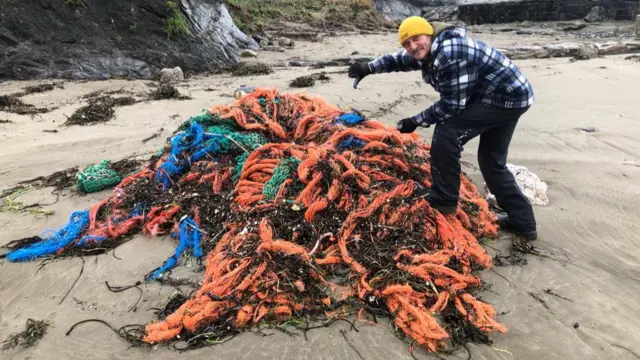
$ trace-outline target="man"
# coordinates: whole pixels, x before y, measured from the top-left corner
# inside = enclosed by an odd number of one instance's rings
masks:
[[[479,136],[478,161],[483,178],[506,215],[498,215],[498,221],[502,229],[509,230],[526,239],[533,240],[537,239],[536,222],[531,204],[519,188],[514,177],[506,167],[508,148],[518,120],[529,108],[534,100],[533,91],[527,79],[511,61],[496,49],[479,41],[466,37],[466,30],[442,23],[430,23],[422,17],[409,17],[401,23],[398,34],[403,50],[381,56],[369,63],[354,63],[349,70],[349,77],[356,78],[354,86],[367,75],[403,71],[421,70],[423,79],[440,93],[440,100],[419,114],[399,121],[396,126],[401,133],[411,133],[419,126],[428,127],[435,124],[431,147],[431,167],[432,185],[427,199],[431,206],[444,214],[456,213],[459,194],[461,169],[460,160],[463,147],[472,138]]]

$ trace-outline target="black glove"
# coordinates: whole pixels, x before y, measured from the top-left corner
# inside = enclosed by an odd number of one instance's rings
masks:
[[[356,88],[358,82],[368,75],[372,73],[367,62],[357,62],[352,64],[349,68],[348,72],[348,76],[355,79],[354,84],[354,88]]]
[[[406,118],[397,122],[397,130],[402,133],[410,133],[414,132],[417,128],[418,126],[412,118]]]

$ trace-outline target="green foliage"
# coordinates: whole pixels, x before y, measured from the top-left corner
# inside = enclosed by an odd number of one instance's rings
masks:
[[[245,33],[260,33],[267,24],[275,24],[279,21],[320,25],[326,22],[344,22],[361,17],[368,18],[371,13],[375,13],[369,0],[242,0],[224,0],[237,27]]]
[[[188,36],[192,34],[186,22],[186,20],[178,7],[177,3],[173,1],[167,1],[165,4],[168,9],[169,17],[164,19],[164,29],[167,34],[168,38],[170,38],[183,35]]]
[[[129,31],[133,33],[137,33],[138,30],[137,25],[138,24],[133,24],[129,26]]]

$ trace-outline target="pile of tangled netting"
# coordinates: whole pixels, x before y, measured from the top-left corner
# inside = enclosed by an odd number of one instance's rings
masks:
[[[477,272],[493,265],[478,239],[497,235],[496,219],[467,176],[462,175],[459,208],[455,215],[444,215],[431,208],[425,198],[431,183],[428,145],[419,141],[417,135],[405,135],[352,111],[343,111],[318,98],[300,94],[284,95],[273,89],[258,89],[229,106],[217,106],[184,122],[158,154],[138,172],[122,180],[111,194],[87,210],[73,213],[67,225],[45,238],[27,238],[4,256],[11,261],[31,260],[44,255],[74,255],[79,249],[112,248],[139,232],[153,236],[169,234],[177,239],[175,254],[146,276],[146,280],[160,279],[179,263],[185,254],[202,259],[205,266],[201,288],[180,302],[175,311],[145,326],[139,338],[149,344],[193,339],[206,333],[207,339],[218,339],[266,323],[276,324],[296,319],[333,319],[356,314],[360,320],[382,315],[390,317],[398,330],[426,349],[436,352],[490,331],[504,332],[493,308],[471,294],[482,285]]]

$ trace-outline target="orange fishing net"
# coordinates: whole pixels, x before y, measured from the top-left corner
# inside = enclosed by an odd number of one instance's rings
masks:
[[[334,119],[345,112],[317,98],[280,94],[274,90],[260,89],[229,106],[217,106],[209,110],[223,119],[232,120],[244,129],[264,132],[275,141],[251,152],[233,189],[234,208],[245,214],[245,220],[227,224],[227,230],[207,256],[202,288],[165,320],[147,325],[144,341],[154,343],[170,341],[183,333],[197,333],[223,324],[239,329],[250,327],[264,320],[281,321],[310,314],[324,314],[329,317],[342,316],[341,305],[358,303],[385,306],[400,330],[432,352],[442,348],[450,336],[441,314],[453,311],[482,331],[507,331],[495,319],[493,308],[468,293],[482,283],[475,270],[491,267],[491,259],[477,241],[479,237],[494,236],[497,230],[492,213],[466,175],[461,177],[460,205],[457,214],[446,216],[431,208],[424,197],[430,185],[429,146],[419,141],[416,135],[403,135],[374,121],[367,120],[351,126],[342,125]],[[263,189],[281,160],[290,156],[300,160],[294,176],[281,183],[274,199],[266,199]],[[220,169],[198,180],[211,183],[218,192],[226,170]],[[350,138],[360,139],[364,145],[356,149],[337,150],[338,145]]]

